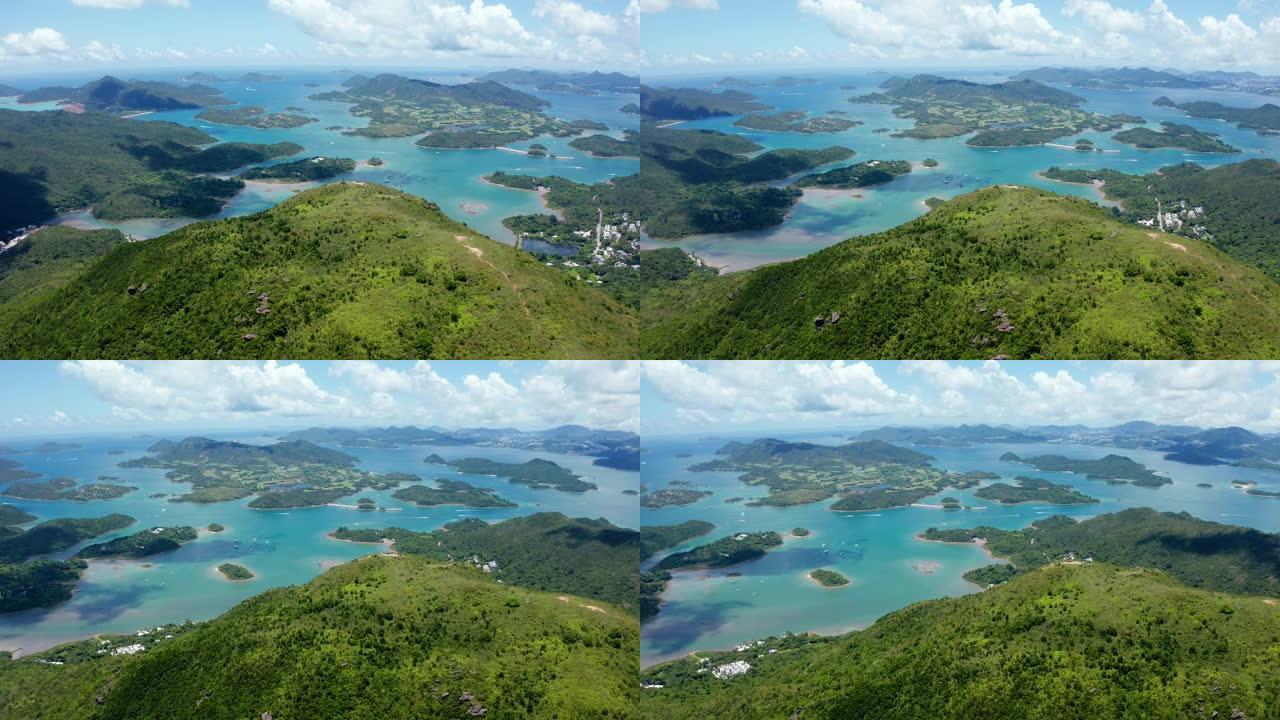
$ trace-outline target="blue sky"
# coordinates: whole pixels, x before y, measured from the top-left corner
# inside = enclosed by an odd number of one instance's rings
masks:
[[[1186,69],[1277,69],[1280,59],[1280,1],[1263,0],[653,0],[669,8],[642,16],[642,42],[650,66],[657,73],[710,72],[717,69],[763,69],[813,67],[844,70],[863,69],[979,67],[1022,68],[1047,64],[1176,66]]]
[[[1080,424],[1104,426],[1135,420],[1206,426],[1238,425],[1265,432],[1280,432],[1280,363],[1219,361],[1183,362],[1001,362],[702,362],[656,361],[644,363],[641,385],[641,433],[654,435],[748,431],[825,430],[832,431],[888,425],[999,424]]]
[[[0,31],[0,72],[31,74],[41,68],[129,67],[280,67],[296,65],[372,65],[477,68],[535,65],[541,66],[633,68],[638,59],[638,7],[630,0],[4,0]]]
[[[228,362],[13,361],[0,363],[0,394],[6,399],[0,414],[0,447],[10,438],[163,429],[270,429],[335,424],[365,426],[399,424],[507,427],[538,429],[564,424],[634,430],[638,424],[639,364],[624,362]]]

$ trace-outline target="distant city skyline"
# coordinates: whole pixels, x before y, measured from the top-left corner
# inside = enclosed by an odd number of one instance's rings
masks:
[[[9,445],[14,438],[187,429],[211,430],[251,430],[319,425],[372,426],[407,425],[458,427],[516,427],[527,431],[567,424],[580,424],[602,429],[637,430],[639,366],[636,362],[495,362],[443,361],[435,362],[309,361],[293,362],[175,361],[124,362],[110,361],[11,361],[4,365],[4,410],[0,412],[0,446]]]
[[[822,430],[834,432],[890,425],[930,426],[968,424],[1017,425],[1081,424],[1102,427],[1138,420],[1207,427],[1239,425],[1260,432],[1280,432],[1280,363],[1243,361],[1181,362],[1039,361],[1023,362],[965,361],[789,362],[785,361],[723,362],[646,361],[642,376],[641,433],[657,436],[687,433],[706,435],[757,430],[772,432]]]

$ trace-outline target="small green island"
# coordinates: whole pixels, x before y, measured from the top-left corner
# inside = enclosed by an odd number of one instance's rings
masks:
[[[227,580],[235,582],[240,582],[253,579],[256,576],[250,570],[240,565],[232,563],[222,563],[217,568],[218,572]]]
[[[1112,139],[1143,149],[1174,148],[1192,152],[1229,154],[1242,152],[1238,149],[1222,141],[1217,134],[1200,131],[1189,125],[1167,122],[1163,122],[1161,131],[1157,131],[1147,128],[1132,128],[1114,135]]]
[[[805,111],[783,111],[772,114],[760,113],[752,113],[744,116],[735,122],[735,126],[748,129],[775,132],[792,132],[809,134],[842,132],[860,126],[862,122],[841,117],[823,116],[809,118]]]
[[[1022,476],[1017,476],[1015,480],[1016,484],[996,483],[979,489],[975,492],[976,496],[984,499],[995,500],[1003,504],[1014,504],[1030,502],[1041,502],[1053,504],[1088,504],[1101,502],[1097,499],[1083,494],[1066,484],[1056,484],[1047,480]]]
[[[186,526],[177,527],[155,527],[102,543],[89,545],[79,551],[76,556],[85,559],[138,559],[176,550],[182,545],[197,539],[197,532],[194,527]]]
[[[497,495],[495,490],[475,486],[462,481],[439,478],[435,480],[436,487],[432,488],[421,484],[411,485],[396,491],[393,495],[396,499],[408,501],[420,506],[456,505],[475,508],[496,508],[517,507],[516,503],[511,502]]]
[[[850,580],[846,577],[837,572],[826,569],[817,569],[808,573],[809,578],[824,588],[832,589],[846,586],[850,584]]]
[[[658,508],[683,506],[691,504],[711,495],[710,491],[699,490],[684,488],[667,488],[646,493],[641,498],[640,505],[644,508],[654,509]]]
[[[384,160],[378,157],[370,157],[366,162],[366,164],[372,167],[379,167],[384,165]]]
[[[245,106],[231,109],[208,108],[197,115],[196,119],[218,124],[253,127],[260,129],[288,129],[302,127],[317,120],[313,118],[289,113],[268,113],[264,108],[256,106]]]
[[[1105,481],[1109,484],[1131,484],[1144,487],[1158,487],[1162,485],[1172,484],[1172,480],[1153,471],[1125,456],[1109,454],[1097,460],[1073,459],[1058,455],[1047,455],[1028,458],[1022,458],[1011,452],[1007,452],[999,458],[1004,461],[1028,464],[1041,471],[1060,472],[1070,472],[1085,475],[1088,479]]]
[[[220,533],[224,531],[225,527],[218,523],[211,523],[205,528],[209,532],[216,533]]]
[[[529,485],[533,489],[552,489],[564,492],[580,493],[598,489],[596,484],[583,480],[580,476],[550,460],[536,458],[523,463],[505,463],[482,458],[466,458],[460,460],[444,463],[460,472],[477,475],[488,475],[507,478],[512,483]]]
[[[792,537],[801,538],[807,537],[812,533],[809,529],[802,527],[795,527],[791,532]]]
[[[912,165],[909,161],[893,160],[887,161],[871,160],[803,177],[794,182],[792,186],[804,188],[839,189],[851,189],[867,187],[891,182],[897,177],[911,173]]]
[[[936,159],[930,158],[926,158],[921,163],[924,167],[929,168],[936,168],[941,164]]]
[[[316,157],[247,170],[239,176],[246,180],[281,183],[299,183],[323,180],[354,171],[356,167],[355,160],[348,158],[328,158]]]

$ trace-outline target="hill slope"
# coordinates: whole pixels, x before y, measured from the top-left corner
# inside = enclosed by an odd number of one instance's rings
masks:
[[[650,669],[641,681],[665,686],[643,691],[640,717],[668,719],[716,717],[812,720],[843,718],[905,719],[1086,718],[1138,717],[1156,719],[1203,717],[1253,719],[1270,717],[1280,698],[1280,679],[1271,659],[1280,640],[1280,609],[1257,597],[1227,595],[1189,588],[1154,570],[1126,570],[1098,564],[1050,566],[983,593],[920,603],[885,616],[868,629],[832,639],[795,636],[771,640],[749,652],[709,653]],[[737,660],[752,665],[743,676],[727,679],[715,678],[715,670]]]
[[[71,646],[45,654],[67,660],[63,666],[0,659],[0,718],[262,718],[385,718],[634,718],[638,661],[638,623],[634,617],[607,604],[502,585],[472,569],[440,565],[418,558],[369,557],[342,565],[303,586],[273,590],[246,601],[224,615],[130,657],[102,656]]]
[[[635,355],[636,318],[617,302],[451,220],[432,204],[382,186],[342,183],[307,191],[265,212],[251,216],[196,224],[150,241],[117,246],[75,280],[0,324],[0,353],[9,357],[306,358],[414,357],[567,358],[624,357]]]
[[[650,293],[643,304],[642,354],[647,357],[724,358],[989,358],[1184,358],[1275,357],[1280,355],[1280,285],[1202,242],[1126,225],[1092,203],[1037,190],[1004,186],[988,188],[953,200],[919,219],[884,233],[847,240],[803,259],[712,279],[693,279]]]

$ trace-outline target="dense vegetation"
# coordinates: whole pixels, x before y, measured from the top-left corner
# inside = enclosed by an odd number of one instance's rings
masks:
[[[213,108],[204,110],[195,118],[218,124],[255,127],[261,129],[294,128],[301,127],[315,121],[315,118],[286,113],[267,113],[263,108],[255,106],[245,106],[228,110]]]
[[[120,558],[133,559],[151,556],[178,549],[181,545],[195,540],[198,536],[195,528],[186,526],[176,527],[156,527],[141,531],[103,543],[89,545],[77,552],[77,557],[88,559],[107,559]]]
[[[500,584],[469,568],[444,566],[425,559],[371,557],[344,564],[303,586],[276,589],[246,601],[219,618],[150,643],[145,651],[129,657],[57,650],[63,665],[0,658],[0,717],[29,719],[126,718],[375,718],[397,720],[424,718],[595,718],[617,720],[634,717],[637,698],[638,626],[634,616],[607,604]]]
[[[849,579],[837,572],[826,569],[815,569],[807,575],[824,587],[830,588],[841,587],[850,584]]]
[[[56,86],[44,87],[24,93],[19,98],[20,103],[28,104],[41,102],[62,101],[82,105],[85,110],[111,112],[130,111],[162,111],[188,109],[210,106],[234,104],[234,100],[225,97],[220,90],[201,84],[180,85],[164,82],[130,80],[126,81],[108,75],[77,88]]]
[[[11,527],[26,524],[37,519],[37,516],[33,515],[11,505],[5,504],[0,504],[0,527]]]
[[[688,505],[713,494],[709,491],[686,488],[672,488],[668,487],[645,493],[640,500],[640,507],[645,508],[653,508],[674,507]]]
[[[436,488],[420,484],[407,486],[393,493],[393,497],[423,506],[456,505],[478,508],[515,507],[516,504],[497,495],[495,490],[474,486],[462,481],[443,479],[435,479]]]
[[[54,553],[69,549],[88,539],[123,529],[136,521],[132,517],[121,514],[111,514],[98,518],[59,518],[42,522],[17,535],[0,538],[0,563],[20,563],[32,557]]]
[[[1202,101],[1190,102],[1179,104],[1174,103],[1165,96],[1156,100],[1154,104],[1177,108],[1192,117],[1221,119],[1236,123],[1240,128],[1256,130],[1261,134],[1273,134],[1280,129],[1280,106],[1270,103],[1254,108],[1240,108],[1228,106],[1216,102]]]
[[[810,720],[863,717],[891,720],[995,720],[999,718],[1078,718],[1137,717],[1167,720],[1190,717],[1265,718],[1280,695],[1280,683],[1268,660],[1280,636],[1275,607],[1252,598],[1191,589],[1154,570],[1136,571],[1097,564],[1046,568],[984,593],[915,604],[885,616],[868,629],[831,639],[802,636],[771,638],[747,652],[706,652],[644,671],[641,682],[662,687],[643,691],[640,717],[667,720],[724,717],[746,720],[789,717]],[[721,681],[710,670],[738,660],[750,664],[746,674]]]
[[[1132,175],[1109,169],[1097,171],[1051,168],[1044,173],[1045,177],[1066,182],[1085,183],[1101,180],[1106,198],[1122,203],[1120,217],[1130,222],[1153,219],[1160,209],[1183,215],[1182,201],[1193,211],[1197,207],[1203,208],[1203,214],[1173,230],[1179,234],[1195,235],[1198,225],[1208,232],[1205,237],[1211,244],[1237,260],[1260,268],[1274,279],[1280,280],[1280,253],[1274,241],[1276,225],[1280,223],[1280,205],[1269,200],[1280,192],[1280,162],[1258,159],[1207,169],[1193,163],[1169,166],[1147,175]]]
[[[1280,556],[1280,536],[1247,528],[1200,520],[1186,513],[1159,513],[1148,508],[1134,508],[1081,521],[1061,516],[1041,520],[1024,529],[1010,531],[987,527],[968,529],[929,529],[921,536],[932,541],[969,542],[974,538],[985,538],[987,551],[998,557],[1007,558],[1016,574],[1028,572],[1051,562],[1088,560],[1128,567],[1152,568],[1166,571],[1185,584],[1210,590],[1280,597],[1280,578],[1277,574],[1277,560]]]
[[[889,182],[898,176],[911,173],[911,163],[907,161],[867,161],[803,177],[792,184],[797,187],[840,189],[860,188]]]
[[[445,217],[434,204],[379,186],[346,183],[310,190],[257,215],[194,225],[150,241],[116,246],[77,278],[11,317],[0,316],[0,352],[10,357],[415,357],[622,357],[634,354],[636,315],[597,290],[586,287]]]
[[[9,497],[43,500],[62,500],[83,501],[112,499],[124,496],[137,489],[136,487],[105,483],[77,485],[74,479],[61,477],[37,481],[21,481],[12,483],[0,493]]]
[[[1216,134],[1200,131],[1192,126],[1167,122],[1163,122],[1161,131],[1157,132],[1148,128],[1134,128],[1118,133],[1112,137],[1116,141],[1134,145],[1139,148],[1178,148],[1193,152],[1218,153],[1240,153],[1239,149],[1223,142]]]
[[[7,613],[43,607],[49,607],[71,599],[74,586],[87,566],[81,559],[66,560],[40,560],[17,563],[0,563],[0,613]]]
[[[244,179],[286,183],[297,183],[327,179],[343,174],[353,172],[355,168],[355,161],[349,158],[332,158],[316,157],[290,162],[251,169],[241,174]]]
[[[755,113],[746,115],[734,122],[735,126],[750,129],[777,132],[795,132],[809,134],[832,132],[842,132],[864,124],[858,121],[832,116],[808,117],[806,112],[793,110],[771,114]]]
[[[1006,453],[1001,459],[1013,462],[1026,463],[1042,471],[1079,473],[1092,480],[1104,480],[1114,484],[1128,482],[1135,485],[1152,487],[1172,483],[1170,479],[1153,471],[1125,456],[1109,454],[1099,459],[1087,459],[1069,458],[1059,455],[1047,455],[1025,458],[1021,458],[1012,453]]]
[[[1016,485],[994,483],[976,490],[975,495],[981,498],[995,500],[1003,504],[1013,504],[1027,502],[1041,502],[1055,504],[1083,504],[1098,503],[1098,499],[1083,494],[1066,484],[1056,484],[1043,479],[1020,476],[1015,479]]]
[[[640,350],[645,357],[726,358],[802,358],[886,357],[905,358],[1181,358],[1270,357],[1280,354],[1280,286],[1201,242],[1151,233],[1119,222],[1089,202],[1031,189],[995,187],[962,196],[895,230],[842,242],[802,259],[695,283],[677,283],[646,298]]]
[[[252,572],[242,566],[232,563],[222,563],[217,568],[220,573],[229,580],[234,581],[245,581],[256,577]]]
[[[758,102],[755,96],[736,90],[726,90],[719,92],[688,88],[656,88],[641,85],[639,111],[645,117],[656,119],[690,120],[711,117],[735,115],[770,109],[768,105]]]
[[[640,547],[641,559],[648,558],[658,552],[683,543],[693,538],[702,536],[711,532],[715,526],[711,523],[699,520],[690,520],[676,525],[654,526],[643,526],[640,531]]]
[[[492,574],[503,582],[551,592],[565,592],[606,601],[634,613],[638,588],[639,532],[615,526],[603,519],[569,518],[559,513],[538,513],[491,524],[473,518],[457,521],[431,532],[416,532],[394,527],[383,530],[338,528],[333,534],[335,538],[358,542],[380,542],[384,537],[393,540],[396,552],[426,556],[435,560],[464,562],[480,566],[493,562]]]
[[[737,533],[697,547],[690,550],[669,555],[655,564],[654,569],[671,571],[729,567],[761,557],[769,550],[782,544],[783,540],[777,532],[767,531],[752,533]]]
[[[536,458],[523,463],[505,463],[482,458],[467,458],[446,463],[460,472],[479,475],[494,475],[507,478],[510,482],[528,485],[536,489],[550,488],[565,492],[584,492],[598,488],[595,484],[586,481],[570,470],[548,460]]]

